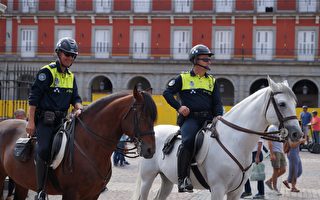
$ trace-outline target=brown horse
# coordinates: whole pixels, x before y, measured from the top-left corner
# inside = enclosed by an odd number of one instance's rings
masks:
[[[98,199],[101,191],[109,181],[111,177],[111,163],[110,158],[123,132],[135,140],[141,155],[146,158],[152,158],[155,151],[155,144],[153,127],[157,116],[157,111],[156,106],[150,95],[145,92],[138,92],[135,87],[133,94],[121,93],[111,95],[93,103],[79,115],[80,120],[76,120],[75,131],[73,165],[73,171],[67,170],[63,163],[53,172],[57,178],[59,187],[54,187],[51,181],[47,181],[46,192],[53,195],[61,194],[64,200],[93,200]],[[36,190],[36,180],[34,159],[33,158],[28,161],[23,163],[15,159],[13,155],[13,151],[16,140],[21,137],[26,137],[26,122],[22,120],[7,120],[0,123],[0,190],[3,186],[6,175],[10,176],[16,183],[15,199],[25,199],[29,189]],[[68,162],[61,162],[66,164]]]

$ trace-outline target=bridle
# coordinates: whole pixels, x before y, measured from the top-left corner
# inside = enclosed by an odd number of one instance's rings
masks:
[[[155,134],[154,130],[145,131],[141,131],[140,127],[139,126],[141,119],[140,119],[142,111],[141,111],[138,116],[138,111],[137,107],[141,107],[145,104],[141,103],[136,103],[136,102],[135,98],[132,104],[127,112],[122,119],[123,120],[125,120],[131,111],[133,112],[133,116],[134,132],[135,134],[134,139],[138,140],[142,140],[141,139],[142,136],[151,135],[151,136]]]
[[[138,111],[137,107],[143,106],[145,104],[141,103],[136,103],[136,100],[134,100],[129,109],[125,114],[123,118],[122,117],[122,121],[126,119],[129,114],[129,113],[133,112],[133,118],[134,130],[135,134],[134,139],[135,147],[130,149],[125,149],[128,151],[133,150],[137,148],[139,154],[139,149],[141,149],[141,143],[142,145],[141,137],[147,135],[151,135],[151,136],[155,134],[154,130],[146,131],[141,131],[139,124],[141,120],[140,118],[141,116],[142,110],[138,116]],[[79,121],[81,126],[86,130],[85,132],[89,134],[91,136],[98,142],[106,149],[110,149],[110,148],[113,144],[119,142],[117,141],[111,140],[110,138],[106,138],[96,133],[81,120],[79,116],[75,118]],[[109,173],[105,176],[104,174],[100,172],[98,166],[94,163],[80,146],[77,142],[78,141],[74,140],[75,145],[83,156],[88,160],[90,165],[95,169],[100,177],[104,180],[108,177]],[[138,155],[133,157],[131,158],[134,158],[140,156]],[[132,152],[127,152],[128,155]]]
[[[226,125],[236,130],[247,133],[252,134],[260,135],[264,139],[283,142],[285,137],[287,137],[288,133],[288,131],[284,126],[284,122],[295,119],[297,119],[297,117],[296,116],[292,116],[284,117],[283,116],[279,109],[274,96],[278,94],[281,94],[283,92],[271,92],[270,97],[267,104],[265,112],[265,118],[271,101],[275,111],[280,124],[279,127],[280,131],[266,132],[267,131],[261,132],[251,130],[241,127],[226,120],[221,117],[223,116],[219,116],[214,119],[209,127],[203,129],[211,131],[211,137],[215,138],[224,151],[225,151],[238,166],[242,172],[242,178],[240,184],[236,188],[229,192],[232,192],[238,189],[241,185],[244,180],[245,174],[246,171],[251,168],[252,163],[248,166],[247,167],[243,167],[243,166],[239,161],[223,144],[220,139],[216,128],[216,124],[219,120],[220,121]],[[273,134],[277,134],[280,133],[280,137],[273,136]]]
[[[132,140],[125,142],[132,142],[136,145],[134,147],[127,149],[128,148],[125,149],[117,147],[117,150],[126,157],[133,158],[139,157],[139,156],[141,149],[142,142],[141,137],[151,135],[149,136],[154,136],[155,134],[154,130],[145,131],[141,131],[140,127],[139,126],[141,120],[142,110],[139,114],[138,111],[137,107],[141,107],[145,104],[139,103],[138,104],[134,98],[134,100],[132,104],[127,112],[122,119],[123,120],[125,120],[131,111],[132,113],[133,111],[133,118],[134,130],[134,134],[135,134]],[[134,150],[137,149],[138,156],[136,153],[131,151]],[[128,155],[131,154],[136,154],[132,156],[130,156]],[[123,154],[124,150],[126,150],[125,153],[124,152]]]
[[[275,141],[283,142],[285,137],[287,137],[288,133],[288,131],[284,126],[284,122],[291,120],[297,120],[297,116],[294,115],[292,116],[283,117],[283,116],[279,109],[274,96],[278,94],[280,94],[283,92],[271,92],[270,97],[267,104],[265,112],[265,117],[266,117],[268,109],[269,109],[270,103],[271,102],[273,106],[279,122],[280,123],[279,127],[279,131],[265,132],[267,131],[261,132],[260,132],[244,128],[230,122],[226,120],[219,116],[217,119],[218,120],[230,127],[239,131],[251,134],[261,135],[263,139]],[[274,136],[272,135],[277,134],[279,134],[280,132],[280,137]]]
[[[274,96],[278,94],[280,94],[283,92],[271,92],[270,96],[265,112],[265,117],[267,112],[267,111],[271,101],[272,103],[277,116],[278,120],[280,124],[279,125],[279,130],[284,129],[284,122],[291,120],[293,120],[297,119],[297,116],[295,115],[284,117],[283,116],[279,109],[279,107],[278,107],[276,102]]]

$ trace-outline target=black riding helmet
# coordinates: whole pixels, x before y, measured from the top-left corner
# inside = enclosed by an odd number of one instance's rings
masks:
[[[196,59],[198,55],[209,55],[210,58],[211,56],[215,54],[213,53],[212,53],[210,49],[206,46],[201,44],[199,44],[195,46],[190,50],[189,57],[189,59],[191,63],[196,64]]]
[[[64,37],[59,40],[56,46],[55,51],[57,54],[60,51],[71,54],[72,54],[76,55],[74,57],[74,60],[78,54],[78,46],[75,40],[71,38],[67,37]]]

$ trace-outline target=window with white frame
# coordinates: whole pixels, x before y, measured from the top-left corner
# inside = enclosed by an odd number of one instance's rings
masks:
[[[192,0],[174,0],[174,4],[175,12],[180,13],[187,13],[191,11],[191,4]]]
[[[147,30],[133,30],[132,33],[132,54],[133,58],[138,59],[145,59],[149,57],[150,44],[149,39],[149,31]]]
[[[256,0],[257,12],[266,12],[267,8],[266,10],[267,6],[268,8],[272,8],[274,11],[274,5],[275,7],[274,0]]]
[[[36,29],[28,28],[22,28],[20,32],[21,50],[21,57],[35,57],[36,47]]]
[[[215,0],[216,6],[216,12],[232,12],[233,8],[234,0]]]
[[[319,2],[319,0],[300,0],[298,1],[299,3],[299,12],[316,12],[317,5],[317,1]]]
[[[141,13],[145,13],[150,12],[151,6],[151,0],[134,0],[134,12]]]
[[[255,50],[256,60],[272,60],[273,56],[274,41],[273,40],[273,31],[271,30],[257,30],[255,33]]]
[[[98,13],[109,13],[111,12],[112,4],[112,0],[97,0],[95,1],[96,11]]]
[[[71,29],[58,29],[57,32],[57,37],[56,42],[58,42],[61,38],[68,37],[73,38],[73,30]]]
[[[58,10],[60,12],[73,12],[75,7],[75,0],[57,0]]]
[[[108,29],[96,29],[94,35],[94,54],[96,58],[108,58],[110,57],[111,41],[111,31]]]
[[[74,38],[73,30],[70,28],[71,29],[63,28],[57,28],[56,31],[55,45],[54,43],[55,47],[57,43],[60,39],[65,37]]]
[[[298,31],[297,44],[297,56],[299,61],[312,61],[315,59],[316,41],[316,31],[308,30],[301,30],[303,31]]]
[[[21,6],[21,10],[23,13],[36,12],[37,4],[38,3],[37,0],[21,0],[20,2]]]
[[[191,46],[190,44],[191,42],[191,35],[189,30],[174,30],[173,35],[173,51],[172,51],[174,60],[175,59],[186,59],[188,58],[188,54],[190,50]]]
[[[214,50],[215,58],[218,59],[231,59],[233,47],[233,31],[231,30],[217,30],[215,31],[214,32]]]

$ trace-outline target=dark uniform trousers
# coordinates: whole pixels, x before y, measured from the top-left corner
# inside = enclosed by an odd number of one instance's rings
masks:
[[[182,143],[186,149],[188,149],[192,154],[194,147],[194,143],[195,137],[200,128],[201,128],[206,120],[212,120],[212,116],[211,118],[201,118],[187,117],[181,127]]]
[[[179,181],[178,186],[179,192],[190,191],[194,188],[193,187],[191,183],[186,183],[189,182],[185,179],[190,176],[190,165],[194,148],[194,143],[196,134],[203,125],[206,120],[212,120],[212,116],[204,118],[198,118],[190,116],[191,117],[187,117],[181,127],[182,142],[178,150],[178,183]]]
[[[52,142],[56,133],[56,131],[61,122],[64,117],[64,116],[56,117],[55,123],[51,125],[46,125],[42,116],[38,116],[36,124],[36,131],[37,143],[36,150],[37,152],[36,161],[37,190],[38,195],[34,198],[37,199],[45,199],[44,187],[45,187],[49,166],[51,159],[51,154]]]
[[[44,120],[39,120],[38,124],[37,125],[36,135],[37,139],[37,155],[40,156],[41,159],[46,162],[50,162],[51,156],[51,147],[53,139],[55,135],[55,132],[56,126],[50,125],[52,126],[45,125],[43,121]]]

